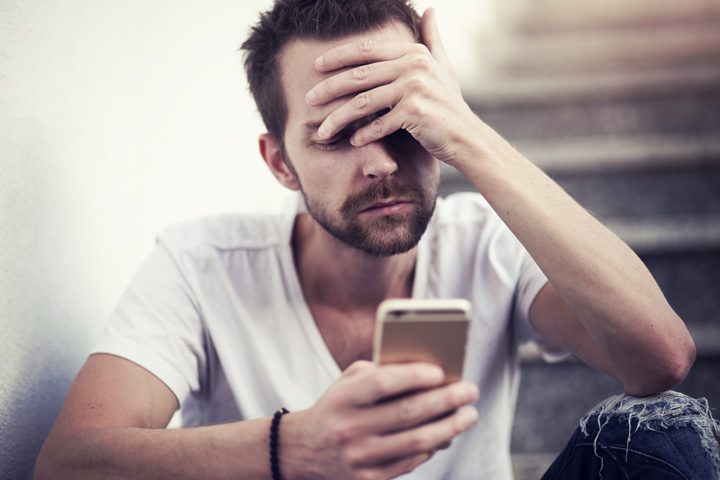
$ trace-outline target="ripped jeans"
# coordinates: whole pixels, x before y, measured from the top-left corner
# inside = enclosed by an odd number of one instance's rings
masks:
[[[720,480],[720,423],[713,419],[707,403],[704,399],[697,400],[677,392],[669,391],[658,395],[642,398],[619,394],[600,403],[585,416],[565,448],[543,476],[541,480],[593,480],[597,479],[616,480],[644,479],[653,480]]]

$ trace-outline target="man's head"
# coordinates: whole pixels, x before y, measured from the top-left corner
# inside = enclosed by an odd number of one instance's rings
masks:
[[[307,92],[320,82],[338,73],[317,71],[314,60],[332,48],[370,38],[386,42],[415,43],[419,37],[418,16],[404,0],[371,0],[366,2],[331,0],[280,0],[270,12],[264,14],[244,46],[248,51],[246,63],[251,88],[269,132],[260,136],[260,149],[273,174],[285,187],[302,191],[308,211],[318,224],[338,240],[370,255],[385,256],[405,252],[416,245],[433,213],[439,180],[439,165],[409,134],[402,130],[361,147],[354,147],[348,142],[351,133],[385,112],[372,113],[348,126],[331,139],[319,139],[317,129],[326,116],[350,98],[342,97],[321,106],[310,106],[305,99]]]
[[[283,142],[285,126],[287,119],[287,106],[280,75],[279,59],[281,51],[293,40],[298,39],[327,41],[362,32],[373,30],[393,21],[406,26],[419,40],[420,17],[407,0],[277,0],[272,9],[262,14],[259,21],[253,28],[250,35],[241,47],[245,52],[245,66],[250,90],[267,129],[278,141]]]

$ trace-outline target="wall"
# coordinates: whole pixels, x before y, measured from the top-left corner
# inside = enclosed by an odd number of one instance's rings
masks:
[[[29,478],[36,455],[62,403],[70,383],[126,283],[152,247],[154,234],[167,224],[203,215],[236,211],[271,211],[277,208],[285,194],[270,176],[256,151],[256,137],[262,128],[246,90],[238,47],[259,10],[269,5],[269,0],[211,2],[159,0],[66,0],[58,3],[39,0],[0,0],[0,323],[0,478]],[[453,24],[469,25],[467,10],[453,9],[451,1],[440,8],[439,17],[450,47],[461,46],[468,38]],[[467,63],[457,65],[460,73],[468,71],[468,56],[453,54]]]
[[[135,269],[152,248],[154,235],[166,224],[206,214],[243,210],[273,210],[284,193],[271,177],[256,151],[256,137],[262,128],[247,93],[238,49],[250,20],[265,2],[206,2],[73,0],[64,2],[10,1],[0,2],[0,162],[0,340],[0,478],[28,478],[34,458],[62,402],[70,382],[108,314]]]

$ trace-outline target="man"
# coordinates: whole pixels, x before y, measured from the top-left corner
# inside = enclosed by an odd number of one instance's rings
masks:
[[[244,45],[250,87],[269,131],[258,139],[261,155],[280,183],[302,194],[302,200],[280,217],[230,217],[211,219],[171,229],[160,235],[157,249],[139,272],[111,318],[106,335],[81,370],[37,463],[37,478],[316,478],[320,479],[393,478],[410,472],[406,479],[510,478],[509,433],[517,386],[517,344],[535,338],[549,357],[571,353],[620,380],[630,396],[650,396],[679,384],[694,361],[694,342],[641,262],[626,245],[595,220],[540,171],[472,113],[462,97],[438,35],[432,10],[420,17],[402,0],[280,0],[263,16]],[[370,362],[375,309],[381,300],[393,297],[466,297],[475,305],[463,381],[447,385],[439,368],[421,363],[380,367]],[[436,203],[440,161],[459,169],[483,195],[463,194]],[[180,405],[185,429],[163,429]],[[269,418],[282,406],[291,412]]]

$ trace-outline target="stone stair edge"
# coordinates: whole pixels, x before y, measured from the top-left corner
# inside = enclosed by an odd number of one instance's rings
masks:
[[[669,95],[677,95],[679,89],[683,92],[717,92],[720,84],[720,63],[712,64],[689,65],[646,69],[622,69],[603,72],[571,73],[559,74],[507,75],[489,76],[478,81],[463,83],[463,92],[471,108],[477,113],[485,109],[497,109],[544,105],[550,106],[578,102],[606,101],[616,99],[644,97],[661,97]]]
[[[605,28],[635,24],[639,21],[648,24],[654,24],[666,22],[685,22],[720,15],[720,4],[711,0],[686,0],[682,2],[675,0],[662,0],[629,2],[621,0],[607,0],[599,3],[587,2],[578,2],[574,0],[552,0],[534,3],[523,0],[504,0],[500,7],[500,21],[514,31],[539,31],[565,29],[583,29],[600,26]]]
[[[515,141],[513,145],[537,166],[550,174],[598,174],[609,170],[620,171],[647,169],[685,168],[709,165],[720,165],[720,135],[714,133],[694,135],[665,134],[592,136],[576,138],[557,138],[549,140]],[[460,180],[460,174],[457,170],[442,164],[443,178],[450,182]]]
[[[609,68],[662,65],[716,61],[720,53],[720,32],[717,28],[717,22],[709,22],[689,28],[683,25],[672,25],[654,29],[629,29],[610,31],[580,31],[556,32],[525,37],[516,35],[500,40],[491,58],[493,71],[523,72],[564,71],[588,70],[597,71]]]

